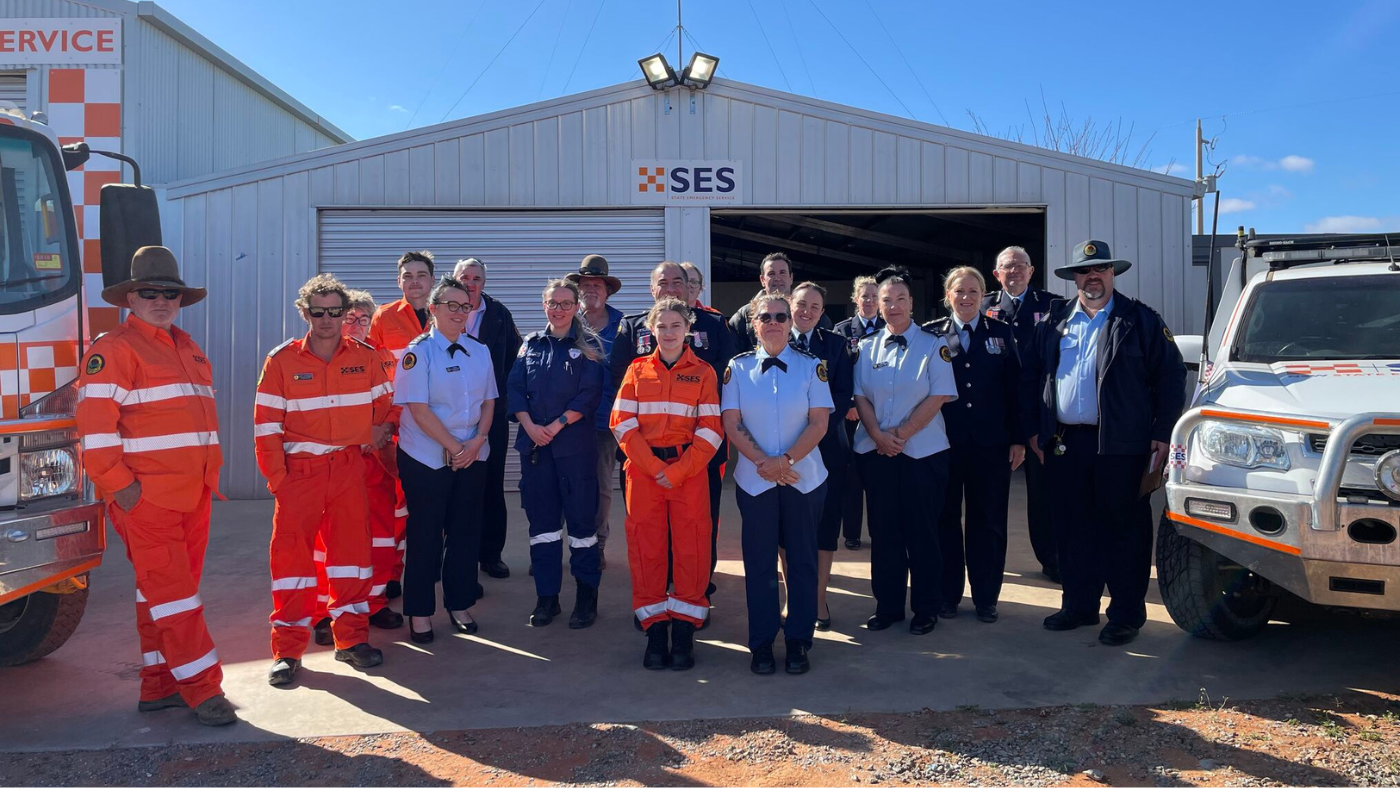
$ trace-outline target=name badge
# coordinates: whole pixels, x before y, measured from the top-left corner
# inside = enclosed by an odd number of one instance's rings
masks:
[[[891,362],[886,361],[882,361],[874,364],[872,368],[873,370],[877,370],[891,366]]]
[[[315,374],[311,372],[306,372],[304,373],[293,373],[292,379],[298,381],[305,381],[312,380]]]
[[[460,371],[460,366],[451,366],[446,368],[445,372],[456,372]]]

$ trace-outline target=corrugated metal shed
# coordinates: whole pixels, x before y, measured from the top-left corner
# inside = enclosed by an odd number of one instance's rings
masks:
[[[1172,327],[1183,329],[1194,285],[1188,281],[1192,182],[729,81],[716,80],[706,92],[661,94],[635,82],[170,184],[167,196],[167,237],[194,282],[212,288],[208,305],[183,319],[213,360],[228,459],[226,491],[240,498],[264,493],[252,464],[251,401],[261,357],[268,348],[305,330],[291,306],[297,287],[318,270],[318,217],[352,208],[541,209],[629,209],[636,184],[633,159],[729,159],[744,163],[746,207],[809,208],[831,211],[846,208],[1025,207],[1045,211],[1047,259],[1035,262],[1046,270],[1063,262],[1076,242],[1093,236],[1111,244],[1115,253],[1137,262],[1117,286],[1159,309]],[[701,262],[710,260],[710,212],[708,207],[656,207],[664,215],[667,257]],[[385,259],[385,278],[393,278],[393,259]]]

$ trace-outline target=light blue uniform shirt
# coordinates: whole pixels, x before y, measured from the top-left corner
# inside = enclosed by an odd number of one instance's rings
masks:
[[[762,362],[770,357],[761,345],[754,351],[735,356],[724,373],[721,411],[738,410],[744,425],[765,455],[780,456],[793,446],[809,423],[808,412],[810,408],[832,408],[833,404],[824,367],[819,359],[786,346],[776,358],[787,366],[786,372],[775,365],[762,372]],[[791,469],[799,475],[799,482],[792,486],[803,494],[810,493],[825,481],[827,472],[816,447],[795,463]],[[776,487],[775,483],[761,478],[754,463],[740,452],[734,480],[749,495],[756,496]]]
[[[860,342],[855,369],[855,394],[872,402],[880,429],[887,431],[899,426],[926,397],[936,395],[947,396],[949,401],[957,400],[957,388],[946,340],[942,337],[922,330],[912,321],[903,334],[908,348],[886,342],[892,335],[888,326]],[[903,454],[916,459],[926,457],[949,448],[943,414],[941,408],[932,421],[905,442]],[[868,453],[876,448],[863,423],[857,426],[854,448],[855,453]]]
[[[1057,418],[1061,424],[1082,425],[1097,425],[1099,420],[1097,381],[1098,354],[1100,337],[1113,305],[1113,296],[1091,320],[1082,310],[1078,300],[1067,321],[1060,342],[1060,355],[1055,377]]]
[[[404,406],[400,421],[399,448],[426,467],[437,469],[445,466],[444,448],[420,429],[407,406],[412,403],[426,404],[459,443],[476,437],[482,402],[497,398],[498,392],[489,349],[463,332],[456,343],[466,350],[449,354],[450,342],[434,328],[410,343],[399,363],[394,382],[395,388],[394,404]],[[486,460],[489,454],[489,443],[483,442],[477,460]]]

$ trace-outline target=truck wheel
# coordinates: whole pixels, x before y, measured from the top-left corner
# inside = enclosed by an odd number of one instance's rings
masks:
[[[1255,636],[1266,626],[1280,595],[1269,581],[1200,544],[1179,534],[1164,513],[1159,523],[1156,544],[1156,562],[1160,592],[1165,605],[1174,622],[1183,630],[1198,637],[1220,640],[1239,640]]]
[[[0,607],[0,667],[10,667],[37,660],[53,652],[65,643],[77,628],[84,612],[89,590],[85,587],[66,594],[57,594],[40,591]]]

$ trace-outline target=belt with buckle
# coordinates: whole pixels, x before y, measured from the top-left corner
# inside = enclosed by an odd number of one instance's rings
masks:
[[[676,446],[666,447],[652,447],[651,451],[655,457],[664,460],[669,460],[678,459],[682,453],[690,448],[691,444],[687,443]]]

